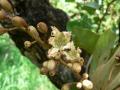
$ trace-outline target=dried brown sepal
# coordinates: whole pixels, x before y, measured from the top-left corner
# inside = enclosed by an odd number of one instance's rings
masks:
[[[37,28],[39,32],[43,33],[47,33],[48,32],[48,28],[46,24],[47,23],[41,22],[40,21],[37,25]]]
[[[21,17],[19,16],[13,16],[15,17],[11,17],[11,21],[13,25],[22,29],[26,29],[28,26],[27,22]]]
[[[13,13],[13,9],[12,6],[8,0],[0,0],[0,5],[4,10],[8,12]]]

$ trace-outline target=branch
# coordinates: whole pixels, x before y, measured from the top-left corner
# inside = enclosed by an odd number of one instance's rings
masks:
[[[97,27],[96,32],[98,32],[101,26],[102,22],[106,15],[111,5],[112,4],[117,0],[112,0],[112,1],[108,3],[107,7],[104,14],[103,14],[102,18],[100,18],[98,25],[98,29]]]

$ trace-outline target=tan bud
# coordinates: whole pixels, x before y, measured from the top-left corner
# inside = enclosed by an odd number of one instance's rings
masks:
[[[2,20],[6,19],[6,12],[4,10],[0,10],[0,20]]]
[[[88,79],[89,75],[86,73],[83,74],[83,79]]]
[[[34,26],[28,26],[29,33],[30,33],[32,37],[37,38],[39,38],[39,34]]]
[[[4,33],[8,32],[8,30],[2,27],[0,27],[0,35],[4,34]]]
[[[24,29],[28,27],[28,25],[26,21],[21,17],[17,16],[15,16],[11,18],[12,23],[13,25],[22,29]]]
[[[47,33],[48,32],[48,28],[46,24],[44,22],[40,22],[37,24],[37,28],[39,32],[43,33]]]
[[[89,80],[83,80],[82,83],[84,89],[87,90],[92,90],[93,86],[93,83]]]
[[[48,61],[44,61],[46,62],[43,62],[43,67],[47,67],[48,63]]]
[[[13,10],[12,6],[8,0],[0,0],[0,4],[3,9],[8,12],[11,12],[12,14]]]
[[[81,69],[81,65],[78,63],[73,63],[73,64],[72,68],[75,72],[80,73]]]
[[[49,60],[48,63],[47,68],[50,70],[54,70],[56,66],[56,62],[53,60]]]
[[[77,88],[80,89],[82,88],[82,83],[80,82],[79,81],[76,85]]]
[[[71,68],[72,68],[72,63],[68,63],[67,66]]]
[[[24,44],[25,47],[27,48],[31,47],[32,43],[29,41],[25,41]]]

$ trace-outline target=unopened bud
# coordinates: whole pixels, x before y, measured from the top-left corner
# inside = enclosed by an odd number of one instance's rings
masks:
[[[12,23],[13,25],[22,29],[24,29],[28,27],[28,25],[26,21],[21,17],[17,16],[15,16],[11,18]]]
[[[48,32],[48,28],[46,24],[44,22],[40,22],[37,24],[37,28],[39,32],[43,33],[47,33]]]
[[[30,45],[32,45],[30,41],[25,41],[24,44],[25,47],[28,48],[32,46]]]
[[[83,74],[83,79],[88,79],[89,75],[86,73]]]
[[[82,88],[82,83],[80,82],[79,81],[76,85],[77,88],[80,89]]]
[[[73,64],[72,68],[75,72],[80,73],[81,69],[81,65],[78,63],[73,63]]]
[[[82,83],[84,89],[87,90],[91,90],[93,87],[93,83],[89,80],[83,80]]]
[[[72,63],[68,63],[67,66],[71,68],[72,68]]]
[[[44,61],[46,62],[43,62],[43,67],[47,67],[48,63],[48,61]]]
[[[13,10],[12,6],[8,0],[0,0],[0,4],[3,9],[8,12],[11,12],[12,14]]]
[[[53,60],[49,60],[48,63],[47,68],[50,70],[54,70],[56,66],[56,62]]]
[[[32,26],[28,26],[29,33],[30,33],[32,37],[37,38],[39,38],[39,34],[36,29],[36,28]]]

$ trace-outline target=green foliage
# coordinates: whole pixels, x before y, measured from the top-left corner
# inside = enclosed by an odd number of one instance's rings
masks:
[[[83,49],[87,51],[88,53],[92,53],[94,50],[99,37],[99,34],[97,34],[93,32],[92,33],[89,29],[88,31],[88,28],[83,28],[85,27],[82,28],[78,25],[81,23],[77,22],[73,21],[74,22],[70,22],[68,25],[68,30],[72,31],[73,39],[75,43],[76,46],[78,47],[78,46]]]
[[[115,43],[117,39],[117,35],[113,32],[111,31],[107,31],[103,33],[99,38],[95,47],[95,49],[91,56],[92,61],[91,64],[90,75],[92,72],[93,74],[96,68],[97,67],[105,62],[109,61],[106,59],[109,59],[111,53],[113,48],[114,48]]]
[[[91,78],[94,84],[94,90],[100,90],[98,89],[105,90],[117,90],[118,87],[119,89],[120,82],[119,84],[120,81],[119,76],[120,78],[120,73],[119,72],[120,68],[120,64],[115,60],[115,56],[119,53],[120,53],[120,46],[108,61],[108,58],[106,63],[106,60],[104,61],[103,62],[101,65],[97,66],[96,70],[95,71],[91,76]]]
[[[2,36],[0,36],[0,90],[57,90],[50,82],[46,76],[40,75],[38,68],[31,63],[26,57],[22,56],[18,49],[15,47],[14,43],[10,40],[8,35],[6,34]]]

